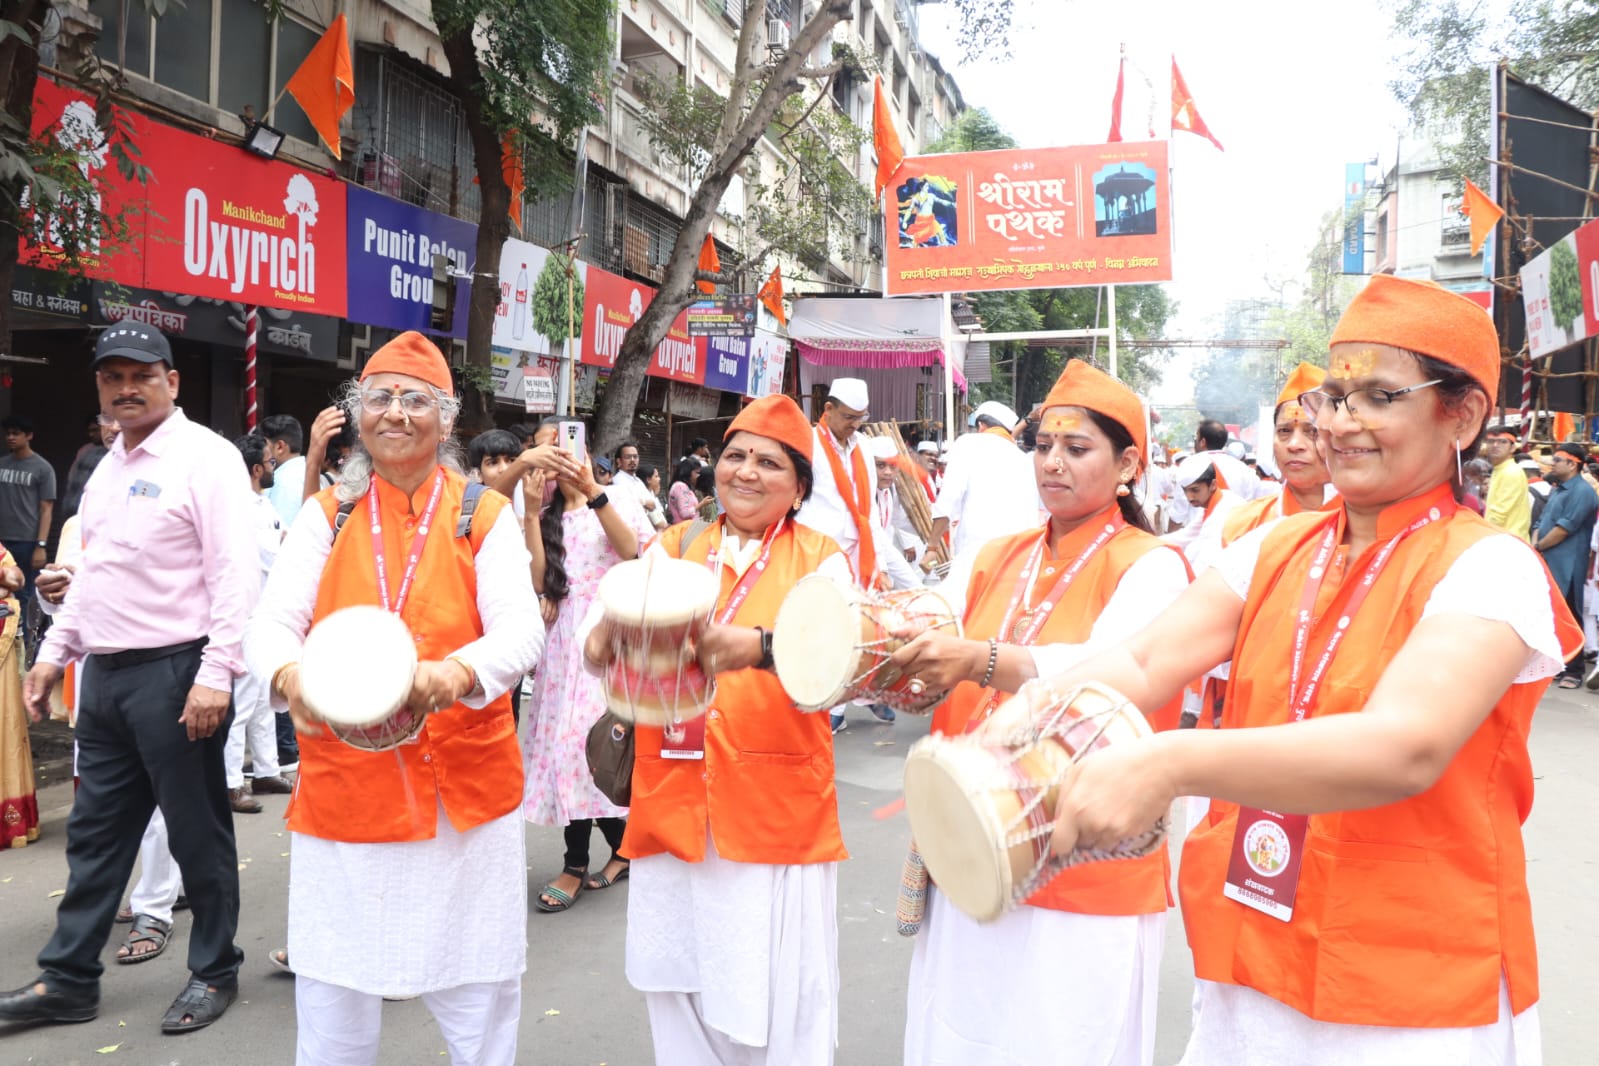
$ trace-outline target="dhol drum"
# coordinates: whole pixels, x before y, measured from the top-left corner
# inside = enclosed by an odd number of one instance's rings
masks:
[[[944,596],[925,588],[873,593],[815,573],[799,580],[786,596],[773,625],[773,653],[776,673],[786,692],[803,711],[830,708],[849,700],[864,699],[912,714],[928,714],[948,693],[924,690],[921,680],[907,677],[887,660],[914,637],[937,628],[961,636],[961,621]]]
[[[330,732],[349,746],[373,752],[386,751],[412,740],[424,725],[427,709],[414,709],[404,704],[415,677],[418,659],[413,635],[399,615],[375,605],[345,607],[329,614],[312,628],[302,647],[299,676],[302,699],[309,709],[324,720]]]
[[[1144,857],[1163,845],[1165,818],[1147,831],[1108,850],[1078,849],[1063,857],[1051,853],[1057,790],[1072,764],[1089,753],[1115,744],[1136,743],[1153,735],[1141,711],[1115,691],[1092,682],[1060,693],[1034,681],[996,710],[994,722],[980,733],[957,736],[930,736],[916,743],[908,754],[904,777],[905,802],[913,836],[932,880],[957,908],[980,922],[992,920],[1025,899],[1066,868],[1086,862]]]
[[[601,580],[597,594],[605,617],[611,624],[612,661],[604,677],[609,710],[626,720],[662,728],[704,715],[711,683],[697,662],[696,643],[714,609],[718,592],[717,579],[702,564],[648,554],[612,567]]]

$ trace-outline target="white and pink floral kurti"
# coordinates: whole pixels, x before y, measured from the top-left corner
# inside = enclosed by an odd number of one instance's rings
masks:
[[[596,597],[599,582],[608,569],[623,560],[613,550],[595,511],[581,506],[561,514],[568,592],[549,631],[544,653],[535,675],[524,745],[526,780],[523,809],[526,820],[540,825],[563,826],[580,819],[626,816],[627,809],[613,805],[595,787],[587,765],[585,748],[588,730],[606,709],[602,681],[584,670],[576,630]],[[655,533],[641,507],[615,493],[609,497],[637,537],[641,551]]]

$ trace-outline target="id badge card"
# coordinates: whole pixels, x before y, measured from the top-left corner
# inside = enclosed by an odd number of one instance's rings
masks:
[[[704,758],[705,716],[698,716],[688,721],[666,726],[663,730],[660,756],[664,759],[685,759],[692,760]]]
[[[1307,815],[1287,815],[1251,808],[1240,808],[1223,891],[1225,897],[1284,922],[1291,921],[1308,823]]]

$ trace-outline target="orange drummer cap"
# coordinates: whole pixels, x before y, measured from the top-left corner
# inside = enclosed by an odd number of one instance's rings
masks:
[[[1318,389],[1327,376],[1327,370],[1302,361],[1289,375],[1287,382],[1277,398],[1276,406],[1279,410],[1283,405],[1291,402],[1296,403],[1301,394]]]
[[[1116,422],[1128,432],[1142,457],[1147,454],[1147,432],[1143,407],[1137,395],[1120,382],[1081,359],[1071,359],[1041,405],[1044,410],[1059,406],[1074,406],[1091,410]]]
[[[1351,342],[1388,345],[1444,361],[1466,372],[1484,388],[1490,398],[1497,396],[1501,363],[1499,340],[1490,317],[1478,305],[1431,282],[1404,279],[1378,273],[1352,301],[1336,326],[1329,345]]]
[[[369,358],[360,375],[360,380],[365,381],[369,376],[380,373],[394,373],[406,375],[424,381],[448,395],[454,395],[453,383],[448,365],[438,348],[432,341],[417,331],[406,331],[382,346]]]
[[[744,431],[775,440],[787,445],[809,461],[811,456],[814,440],[810,423],[796,403],[789,396],[778,394],[760,398],[746,406],[732,422],[724,434],[724,442],[737,432]]]

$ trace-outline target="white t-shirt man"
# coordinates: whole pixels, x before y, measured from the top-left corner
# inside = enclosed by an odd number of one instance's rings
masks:
[[[1038,526],[1041,509],[1032,463],[1008,435],[995,429],[966,433],[952,443],[941,489],[931,511],[933,518],[948,518],[953,528],[953,555],[959,557],[976,553],[987,541]]]

